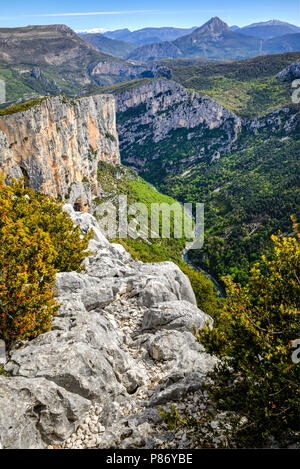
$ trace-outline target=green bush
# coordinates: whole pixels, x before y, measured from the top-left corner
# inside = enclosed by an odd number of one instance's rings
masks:
[[[299,336],[300,284],[300,250],[299,239],[292,237],[272,236],[273,246],[273,255],[269,261],[265,256],[251,270],[249,283],[244,287],[235,283],[229,276],[225,280],[227,287],[227,297],[224,309],[215,319],[214,329],[212,331],[207,328],[198,332],[197,336],[208,352],[222,359],[212,374],[214,385],[210,387],[210,395],[219,410],[232,411],[242,417],[244,423],[234,429],[232,437],[237,446],[248,447],[266,446],[271,436],[283,445],[295,435],[295,431],[299,429],[299,366],[292,361],[292,343]]]
[[[56,313],[58,306],[54,297],[55,275],[58,271],[81,271],[91,233],[81,239],[79,227],[75,227],[72,221],[66,213],[62,211],[62,205],[52,198],[39,194],[24,186],[24,182],[12,180],[11,186],[7,186],[0,179],[0,330],[0,336],[8,346],[17,339],[31,339],[50,329],[52,316]]]
[[[299,365],[292,360],[293,349],[292,344],[299,335],[300,283],[300,249],[299,240],[294,237],[273,236],[273,255],[269,260],[264,256],[251,270],[249,283],[245,286],[234,283],[230,275],[225,279],[227,296],[223,310],[214,315],[214,327],[212,331],[208,326],[196,333],[196,338],[205,348],[207,352],[218,357],[220,361],[208,375],[202,389],[204,409],[195,409],[192,415],[185,415],[172,406],[171,410],[160,409],[160,413],[171,429],[184,428],[193,440],[195,447],[202,448],[220,447],[243,448],[269,447],[274,441],[282,447],[297,440],[299,432]],[[294,226],[299,239],[299,229],[295,222]]]

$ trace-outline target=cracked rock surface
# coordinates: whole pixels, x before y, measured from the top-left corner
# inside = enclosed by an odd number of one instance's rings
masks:
[[[175,264],[169,262],[150,264],[134,261],[121,245],[109,243],[97,227],[95,219],[90,214],[74,212],[71,206],[64,206],[75,223],[80,224],[83,232],[93,227],[96,235],[90,243],[91,256],[85,260],[86,270],[82,273],[61,273],[57,275],[56,295],[61,307],[50,331],[29,342],[17,343],[10,353],[4,368],[7,376],[0,376],[0,443],[3,448],[139,448],[156,448],[175,444],[188,447],[188,440],[185,434],[175,438],[161,421],[158,406],[176,401],[188,408],[194,407],[196,401],[203,399],[201,387],[207,373],[217,360],[204,352],[193,336],[193,326],[200,328],[208,322],[212,326],[212,319],[197,308],[194,294],[188,279]]]

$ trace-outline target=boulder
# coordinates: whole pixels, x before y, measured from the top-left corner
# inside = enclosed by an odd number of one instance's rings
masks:
[[[79,322],[69,320],[69,330],[53,330],[36,338],[20,349],[13,350],[9,361],[3,369],[13,375],[31,378],[44,377],[69,391],[89,399],[94,399],[107,396],[113,398],[123,393],[130,392],[138,387],[143,381],[143,372],[129,355],[120,348],[118,335],[109,322],[98,314],[86,312]]]
[[[154,331],[163,329],[192,332],[194,327],[197,329],[201,329],[208,322],[212,327],[212,319],[195,306],[185,301],[170,301],[155,305],[147,310],[143,318],[142,329],[145,331],[150,330]]]
[[[183,300],[192,304],[192,305],[196,305],[196,299],[189,280],[187,276],[182,272],[178,266],[171,262],[161,262],[163,263],[149,264],[140,263],[135,267],[139,275],[131,280],[133,286],[132,295],[138,295],[138,303],[150,307],[159,303],[179,300]]]
[[[91,402],[75,393],[69,392],[44,378],[32,379],[17,377],[8,377],[0,376],[0,446],[9,449],[32,449],[43,448],[50,442],[59,444],[71,435],[88,411]]]
[[[277,74],[277,78],[289,81],[293,81],[295,79],[300,78],[300,62],[295,62],[290,65]]]

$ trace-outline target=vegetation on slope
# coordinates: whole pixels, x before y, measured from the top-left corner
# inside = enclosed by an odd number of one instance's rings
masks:
[[[280,71],[292,63],[300,60],[300,52],[292,52],[290,53],[261,56],[249,59],[228,63],[199,65],[196,61],[196,65],[182,65],[183,61],[173,60],[167,61],[167,66],[173,70],[173,79],[187,88],[195,90],[201,94],[209,96],[227,108],[235,112],[239,115],[245,118],[251,118],[262,115],[291,103],[291,87],[289,83],[277,79],[276,76]]]
[[[47,98],[43,97],[45,98],[38,98],[34,100],[10,106],[4,109],[0,109],[0,116],[10,115],[21,112],[25,111],[45,100]]]
[[[284,447],[298,440],[299,424],[299,371],[297,361],[300,353],[294,349],[299,330],[300,294],[300,262],[299,227],[294,223],[294,228],[298,236],[272,236],[272,249],[269,257],[263,256],[251,270],[248,284],[244,287],[233,282],[230,276],[226,278],[227,296],[223,310],[214,317],[214,327],[211,331],[208,327],[196,332],[199,342],[205,346],[207,352],[216,356],[221,360],[210,374],[205,387],[209,395],[209,401],[206,410],[199,409],[191,416],[182,416],[175,408],[170,412],[163,412],[164,419],[174,427],[180,426],[191,431],[196,439],[195,445],[199,447],[256,448],[261,447],[280,446]]]
[[[299,160],[300,143],[297,129],[293,138],[280,138],[275,135],[266,139],[262,136],[254,136],[248,139],[245,148],[226,155],[210,166],[203,162],[192,168],[186,176],[169,177],[165,183],[165,191],[173,197],[184,201],[205,203],[205,242],[202,251],[190,251],[190,258],[220,279],[224,274],[230,274],[240,281],[245,281],[250,267],[262,253],[267,252],[271,246],[270,235],[280,229],[286,234],[289,230],[289,216],[299,211],[300,194],[299,187]]]
[[[128,238],[117,239],[115,240],[123,245],[130,253],[135,258],[145,262],[154,262],[171,261],[175,262],[190,279],[192,285],[197,299],[198,306],[208,314],[214,313],[218,310],[220,301],[217,296],[215,289],[211,281],[201,273],[194,270],[182,260],[182,256],[187,240],[186,238],[174,238],[173,223],[173,217],[171,214],[171,238],[152,238],[149,236],[145,239],[141,237],[136,239]],[[108,200],[112,201],[117,204],[117,197],[120,195],[127,195],[128,205],[135,203],[142,203],[147,206],[149,215],[149,227],[150,225],[150,205],[154,203],[160,204],[164,203],[170,205],[177,203],[174,199],[158,192],[148,183],[136,175],[134,171],[123,166],[115,167],[104,162],[99,162],[98,178],[101,188],[107,195],[95,201],[100,204]],[[97,209],[93,215],[97,216]]]

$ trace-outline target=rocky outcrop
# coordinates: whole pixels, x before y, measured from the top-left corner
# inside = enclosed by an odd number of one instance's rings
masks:
[[[243,130],[247,133],[252,132],[256,135],[260,134],[261,137],[268,138],[273,135],[279,135],[283,138],[287,138],[291,135],[296,132],[297,134],[300,124],[300,117],[299,112],[297,108],[289,107],[284,107],[259,118],[251,120],[244,121],[243,126]]]
[[[8,356],[4,369],[7,374],[0,378],[0,445],[5,448],[41,448],[51,445],[72,448],[98,447],[102,448],[121,447],[159,447],[171,436],[166,430],[158,434],[156,426],[161,419],[156,406],[176,400],[192,402],[195,406],[195,392],[199,400],[201,387],[207,373],[217,360],[206,354],[193,336],[193,326],[200,328],[207,323],[212,324],[212,319],[197,308],[194,294],[188,279],[174,263],[146,264],[133,260],[121,245],[110,244],[101,233],[94,218],[90,214],[74,212],[72,205],[64,206],[76,224],[80,224],[83,233],[93,227],[95,235],[89,246],[93,253],[85,262],[87,271],[80,273],[61,273],[57,275],[56,296],[61,305],[51,331],[38,337],[30,342],[17,343]]]
[[[295,79],[300,78],[300,63],[298,62],[294,62],[296,63],[293,63],[286,68],[282,70],[282,71],[278,73],[277,78],[282,79],[288,81],[292,81]]]
[[[15,449],[37,449],[45,447],[47,442],[61,442],[61,440],[67,438],[74,428],[74,422],[83,417],[88,411],[90,407],[90,402],[76,394],[67,391],[44,378],[31,379],[19,377],[11,378],[0,376],[0,448]]]
[[[45,94],[57,94],[62,93],[62,89],[58,86],[55,80],[49,80],[46,76],[41,70],[38,66],[34,66],[32,70],[31,71],[31,77],[32,77],[38,81],[43,89],[45,90]]]
[[[44,99],[37,104],[24,111],[0,117],[0,169],[4,171],[6,178],[24,176],[27,184],[37,191],[57,197],[66,198],[84,205],[88,202],[86,193],[97,196],[97,169],[99,160],[115,164],[120,162],[115,119],[115,102],[112,96],[100,95],[71,100],[61,96]]]

